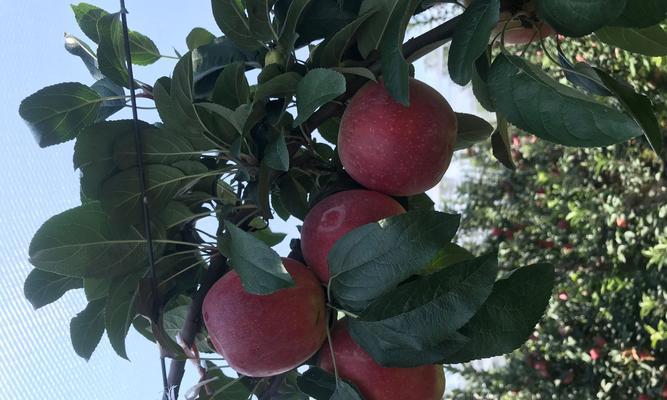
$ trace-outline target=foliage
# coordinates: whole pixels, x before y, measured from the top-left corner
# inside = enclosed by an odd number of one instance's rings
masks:
[[[37,308],[57,299],[68,290],[83,287],[90,304],[71,321],[72,344],[79,355],[89,359],[105,330],[117,354],[125,358],[125,338],[131,326],[160,345],[163,354],[173,359],[171,377],[182,376],[183,360],[211,350],[200,317],[202,300],[213,283],[232,267],[239,273],[245,290],[264,296],[294,284],[273,247],[284,237],[268,228],[273,217],[302,219],[315,202],[325,196],[358,185],[345,174],[335,150],[337,125],[346,103],[366,81],[379,79],[397,102],[408,105],[410,62],[451,40],[449,73],[461,84],[472,80],[479,102],[498,114],[499,127],[492,137],[498,159],[509,165],[507,123],[527,129],[544,140],[580,147],[599,147],[645,135],[658,154],[664,146],[647,99],[601,70],[567,75],[584,79],[585,87],[596,85],[617,98],[621,107],[555,80],[530,61],[499,45],[492,31],[498,22],[497,0],[480,0],[457,16],[404,43],[405,31],[412,16],[426,12],[436,1],[365,0],[361,2],[330,0],[212,0],[212,11],[222,36],[195,27],[186,39],[187,53],[164,57],[150,38],[134,31],[124,32],[125,13],[111,13],[85,3],[72,6],[77,22],[96,49],[72,36],[66,37],[68,50],[81,58],[96,83],[63,83],[50,86],[24,99],[19,109],[42,148],[74,139],[74,167],[81,172],[81,205],[49,219],[36,233],[28,252],[37,271],[26,280],[25,294]],[[557,261],[554,254],[501,265],[506,273],[499,277],[495,251],[476,258],[451,241],[459,227],[459,216],[434,211],[423,195],[399,199],[408,213],[357,228],[338,241],[328,259],[333,272],[328,293],[330,306],[357,317],[350,324],[352,337],[383,365],[408,366],[462,362],[506,353],[519,346],[542,316],[553,290],[553,266],[542,261]],[[663,11],[658,0],[644,0],[657,11],[648,15],[631,1],[617,0],[601,14],[594,6],[559,13],[577,0],[545,0],[539,16],[574,36],[612,27],[622,32],[657,24],[645,22]],[[313,372],[305,379],[295,370],[273,378],[228,378],[211,364],[192,396],[246,399],[252,392],[266,398],[304,398],[299,386],[330,388],[331,378]],[[138,98],[155,104],[161,121],[108,121],[128,100],[126,88],[136,89]],[[131,77],[128,64],[147,65],[164,58],[177,58],[171,76],[158,78],[152,85]],[[460,123],[459,150],[491,135],[491,126],[476,116],[458,115]],[[635,236],[620,235],[613,254],[633,255],[627,246],[639,246]],[[353,385],[336,382],[334,397],[359,396]],[[197,223],[206,218],[218,221],[213,231],[200,231]],[[636,175],[624,189],[646,190]],[[575,200],[570,220],[583,222]],[[620,46],[637,48],[635,39],[628,35]],[[309,49],[307,60],[296,59],[297,49]],[[602,177],[616,174],[601,160]],[[635,162],[655,156],[646,148]],[[591,161],[581,157],[572,168],[581,168]],[[652,335],[661,343],[662,328],[659,324]],[[250,71],[258,72],[256,85],[245,74]],[[654,35],[659,43],[649,51],[660,51],[661,35]],[[180,320],[181,347],[175,342]],[[609,202],[618,211],[627,205]],[[312,135],[318,128],[324,140]],[[447,313],[431,319],[442,308]],[[522,17],[525,26],[535,23]]]
[[[624,145],[599,149],[564,148],[537,141],[534,136],[514,131],[512,151],[517,167],[516,171],[500,170],[482,147],[474,150],[471,161],[481,169],[460,188],[459,206],[465,209],[461,234],[476,238],[478,252],[499,246],[501,261],[511,264],[551,259],[557,270],[556,294],[544,318],[529,341],[519,350],[503,358],[505,362],[487,371],[467,364],[459,369],[469,386],[454,393],[454,398],[515,399],[597,399],[601,398],[648,399],[664,398],[667,388],[667,342],[665,334],[667,319],[667,279],[665,275],[667,228],[667,182],[663,162],[636,140]],[[574,55],[579,62],[586,60],[615,74],[626,72],[632,85],[648,93],[655,106],[663,135],[667,126],[667,105],[663,95],[666,85],[664,59],[647,59],[585,39],[562,43],[563,54]],[[540,51],[533,51],[533,59],[553,75],[565,79],[557,65]]]

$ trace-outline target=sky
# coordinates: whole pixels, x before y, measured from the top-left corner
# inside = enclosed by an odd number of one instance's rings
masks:
[[[0,5],[0,36],[3,40],[3,51],[0,57],[0,85],[2,106],[0,110],[0,180],[2,187],[0,198],[0,366],[0,393],[2,397],[23,400],[52,399],[91,400],[160,399],[161,382],[158,354],[155,346],[131,330],[127,343],[130,362],[116,356],[105,336],[89,362],[78,357],[72,349],[69,334],[69,320],[85,307],[85,299],[81,291],[71,291],[56,303],[35,311],[23,296],[23,282],[31,267],[28,261],[27,249],[32,235],[47,218],[79,204],[78,177],[72,166],[73,141],[41,150],[18,114],[18,105],[23,98],[45,86],[61,82],[77,81],[87,84],[94,83],[81,61],[65,51],[63,37],[65,32],[84,38],[77,26],[68,2],[60,1],[28,0],[17,1],[1,0]],[[163,53],[172,55],[174,47],[182,53],[186,51],[185,38],[192,27],[200,26],[220,35],[210,12],[210,0],[142,0],[127,0],[129,27],[152,38]],[[445,58],[440,50],[416,64],[416,75],[439,90],[458,112],[476,112],[477,108],[468,90],[455,87],[443,74]],[[140,81],[153,82],[158,76],[169,75],[175,60],[164,59],[151,66],[135,68],[135,75]],[[444,187],[428,192],[438,201],[441,190],[450,191],[461,176],[454,163],[447,174]],[[112,13],[118,10],[118,2],[109,0],[88,0]],[[273,230],[295,234],[294,223],[277,222]],[[194,384],[197,378],[189,367],[183,388]],[[156,121],[155,112],[140,110],[140,117],[150,122]],[[277,250],[282,254],[288,253],[287,240]],[[117,115],[128,119],[129,111]]]

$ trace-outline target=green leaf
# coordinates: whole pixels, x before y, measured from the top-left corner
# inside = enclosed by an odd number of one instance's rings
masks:
[[[644,133],[633,119],[622,113],[598,102],[571,88],[561,84],[545,74],[542,70],[518,57],[501,54],[496,59],[491,68],[489,78],[489,91],[498,109],[512,124],[525,131],[552,142],[569,146],[584,147],[606,146],[626,141]]]
[[[312,0],[309,7],[305,10],[296,27],[296,31],[298,38],[295,44],[300,47],[316,40],[325,38],[333,35],[356,18],[359,14],[360,1],[320,0]],[[292,5],[292,0],[278,0],[274,8],[274,13],[278,22],[285,22],[289,7]]]
[[[279,181],[279,194],[278,196],[280,205],[284,207],[287,212],[298,219],[303,220],[305,217],[309,209],[308,200],[308,194],[302,184],[296,180],[293,173],[289,173]]]
[[[277,245],[283,241],[287,235],[286,233],[273,232],[270,228],[266,227],[268,228],[258,230],[252,232],[252,235],[266,244],[267,246],[272,247]]]
[[[472,79],[471,77],[473,94],[481,106],[486,110],[490,112],[495,112],[496,110],[490,95],[488,87],[488,75],[490,67],[490,64],[488,52],[485,52],[476,60],[473,69]]]
[[[297,72],[287,72],[276,76],[263,83],[259,84],[255,92],[253,101],[255,102],[262,101],[268,98],[279,97],[287,97],[291,98],[297,91],[297,87],[302,78]]]
[[[70,322],[70,334],[73,347],[76,353],[81,357],[88,361],[101,339],[105,329],[104,316],[105,301],[103,299],[94,301],[88,303],[85,309],[76,315]]]
[[[250,110],[245,104],[234,110],[232,110],[215,103],[197,103],[196,105],[198,109],[203,109],[209,111],[226,122],[231,127],[236,131],[236,134],[241,135],[244,133],[244,126],[249,116]],[[227,134],[223,136],[229,143],[238,135],[231,135]]]
[[[639,1],[633,0],[628,0],[624,10],[620,17],[613,22],[613,25],[637,28],[644,28],[664,21],[667,17],[667,3],[663,0],[643,0]]]
[[[277,253],[251,234],[240,229],[230,222],[225,221],[226,234],[223,240],[228,246],[228,256],[231,265],[240,276],[244,289],[249,293],[260,295],[270,294],[280,289],[294,287],[294,282],[283,265],[280,257]]]
[[[335,144],[337,143],[337,141],[340,125],[340,118],[333,117],[328,119],[322,124],[317,128],[318,131],[324,139],[330,143]]]
[[[97,92],[85,85],[73,82],[68,82],[46,87],[29,96],[22,101],[19,108],[19,114],[26,122],[41,147],[45,147],[65,142],[74,138],[84,128],[93,124],[97,119],[103,99]]]
[[[331,68],[335,71],[344,74],[355,75],[360,76],[372,81],[376,82],[377,78],[373,72],[367,68],[359,67],[337,67],[335,68]]]
[[[455,264],[465,261],[474,259],[475,257],[472,253],[460,246],[454,243],[448,243],[442,247],[437,256],[432,260],[427,268],[420,272],[420,274],[429,274],[438,271]]]
[[[409,19],[413,13],[419,2],[418,0],[410,0],[408,1],[401,1],[393,11],[386,30],[380,42],[380,51],[384,86],[396,101],[406,106],[409,106],[409,65],[403,56],[402,45]]]
[[[249,398],[251,393],[247,386],[248,382],[244,382],[244,378],[239,379],[226,376],[219,367],[210,361],[206,361],[206,374],[205,378],[206,384],[206,391],[203,387],[199,389],[198,400],[245,400]],[[206,393],[210,390],[210,394]]]
[[[256,39],[263,42],[268,42],[272,40],[277,40],[277,34],[274,30],[270,19],[271,9],[275,0],[246,0],[246,5],[247,9],[249,26],[250,30]]]
[[[202,94],[198,98],[207,97],[209,89],[212,90],[220,71],[230,64],[237,62],[242,62],[250,66],[257,67],[261,66],[259,60],[263,58],[266,51],[263,47],[260,49],[252,51],[246,51],[236,45],[229,37],[216,38],[212,43],[198,47],[191,52],[192,63],[191,68],[192,78],[197,92]],[[200,87],[209,85],[211,86],[204,89]]]
[[[114,82],[128,88],[128,81],[129,77],[126,64],[125,50],[123,44],[123,35],[120,17],[120,13],[115,13],[102,16],[99,20],[97,27],[99,35],[99,45],[97,49],[97,58],[100,71],[108,78]]]
[[[568,36],[580,37],[591,33],[611,23],[620,16],[628,0],[589,0],[585,1],[573,0],[541,0],[536,3],[540,18],[549,24],[559,33]]]
[[[281,133],[275,137],[272,141],[268,143],[264,150],[264,158],[261,160],[264,164],[273,169],[280,171],[288,171],[289,167],[289,155],[284,135]]]
[[[147,127],[141,131],[142,153],[143,160],[145,164],[172,164],[178,161],[196,159],[197,155],[194,151],[192,144],[185,138],[177,132],[167,129],[151,127]],[[128,169],[137,166],[137,156],[134,132],[125,132],[127,133],[115,140],[113,150],[113,159],[118,168],[123,169]]]
[[[109,215],[113,221],[137,223],[142,220],[142,201],[138,168],[134,167],[115,174],[102,184],[101,193],[101,203],[103,208]],[[159,213],[171,201],[181,188],[188,183],[185,174],[178,169],[167,165],[154,164],[145,166],[146,190],[147,202],[152,212]]]
[[[443,245],[452,239],[458,229],[460,216],[427,210],[416,210],[356,228],[338,240],[329,253],[328,260],[332,278],[329,288],[334,299],[349,311],[358,311],[364,309],[373,300],[391,290],[408,277],[424,269],[435,256]]]
[[[585,62],[577,62],[574,66],[559,48],[558,55],[559,64],[563,67],[563,73],[568,80],[576,86],[581,88],[591,94],[601,96],[611,96],[610,92],[604,85],[595,71],[592,66]]]
[[[131,59],[133,64],[142,66],[149,65],[159,60],[161,57],[160,51],[152,40],[146,36],[136,31],[130,31],[129,34]]]
[[[250,29],[249,22],[241,6],[241,3],[236,0],[211,0],[213,14],[216,22],[221,31],[235,43],[240,48],[252,50],[261,46],[261,42],[256,39]]]
[[[620,82],[601,69],[595,68],[595,71],[607,88],[612,91],[622,105],[642,129],[652,148],[658,155],[662,155],[664,148],[664,139],[650,99],[645,95],[636,93],[633,88],[624,82]]]
[[[116,166],[113,159],[114,145],[115,141],[124,135],[133,135],[133,120],[119,120],[117,121],[103,121],[86,128],[78,135],[74,148],[74,168],[81,170],[81,189],[87,198],[98,199],[102,183],[116,171]],[[155,128],[145,122],[139,121],[140,132]]]
[[[374,10],[377,12],[359,29],[358,42],[358,48],[361,54],[364,58],[368,58],[369,54],[374,50],[378,48],[381,40],[390,22],[390,18],[394,11],[401,3],[399,0],[363,0],[359,12],[360,15]]]
[[[313,56],[316,65],[323,67],[333,67],[339,65],[342,57],[357,37],[356,33],[359,29],[369,18],[378,13],[378,9],[372,9],[365,12],[317,47]]]
[[[96,121],[102,121],[125,107],[125,92],[122,86],[118,85],[106,77],[94,83],[90,88],[97,92],[104,100],[101,104]]]
[[[217,79],[213,90],[212,99],[213,102],[230,109],[235,109],[241,105],[249,102],[250,92],[248,82],[245,76],[245,64],[242,62],[235,62],[226,66],[222,71]]]
[[[76,5],[72,4],[71,7],[74,12],[76,21],[84,34],[96,43],[100,42],[97,26],[99,19],[109,14],[108,12],[91,4],[85,3],[80,3]]]
[[[296,99],[298,115],[292,126],[297,127],[307,120],[319,107],[334,99],[345,92],[346,88],[346,83],[343,75],[332,70],[316,68],[309,71],[297,85]]]
[[[29,248],[30,261],[35,267],[45,271],[73,277],[110,277],[126,274],[137,270],[145,265],[145,238],[135,227],[111,224],[108,216],[101,208],[98,202],[91,202],[56,215],[45,222],[34,235]]]
[[[658,57],[667,55],[667,33],[660,25],[648,26],[650,27],[639,28],[605,27],[596,31],[595,34],[599,40],[609,45],[613,46],[635,53],[651,56]]]
[[[186,43],[189,50],[193,50],[198,47],[208,44],[214,41],[216,37],[212,33],[205,29],[200,27],[194,27],[186,37]]]
[[[401,360],[386,360],[375,343],[375,337],[381,337],[384,343],[390,343],[392,347],[420,351],[427,350],[441,343],[467,323],[484,303],[491,292],[498,271],[497,254],[491,253],[481,257],[456,264],[429,275],[422,276],[388,292],[371,303],[358,318],[349,320],[348,326],[356,341],[375,358],[382,358],[384,365],[400,366]]]
[[[165,310],[162,321],[164,330],[172,340],[176,341],[177,336],[181,335],[181,331],[186,323],[187,316],[191,307],[192,299],[186,296],[178,296],[173,299],[165,306]],[[206,341],[205,332],[198,332],[195,338],[195,343],[199,352],[214,353],[214,349],[210,348]]]
[[[507,119],[499,113],[496,113],[497,123],[497,127],[491,136],[492,152],[494,156],[502,165],[511,170],[515,170],[516,166],[512,157],[510,133],[508,127]]]
[[[468,148],[479,142],[486,141],[494,131],[493,126],[483,119],[474,115],[462,113],[456,113],[458,130],[456,142],[454,146],[455,151]]]
[[[106,307],[104,320],[108,338],[112,347],[118,355],[128,360],[125,347],[125,339],[129,331],[129,328],[136,315],[134,305],[138,292],[138,284],[142,274],[133,273],[123,276],[119,276],[112,281],[109,288],[109,293],[106,300]]]
[[[84,278],[83,280],[84,292],[88,301],[92,301],[104,298],[108,296],[109,288],[111,281],[108,279]]]
[[[66,276],[44,271],[39,269],[33,269],[26,278],[24,284],[24,296],[32,305],[35,310],[56,301],[64,295],[68,291],[72,289],[77,289],[83,287],[83,281],[79,278]]]
[[[283,52],[287,53],[291,52],[298,36],[296,32],[297,26],[305,10],[311,2],[311,0],[293,0],[291,2],[279,34],[279,41],[278,39],[279,46]]]
[[[500,5],[500,0],[475,0],[463,13],[452,38],[448,58],[448,68],[451,79],[462,87],[469,83],[473,75],[474,62],[486,51],[492,29],[498,24]]]
[[[532,332],[544,313],[552,293],[554,282],[554,270],[551,264],[538,264],[517,269],[505,277],[497,281],[489,298],[473,318],[459,331],[471,340],[460,350],[440,361],[447,364],[466,362],[476,359],[491,357],[511,352],[523,344]]]
[[[183,203],[176,201],[170,201],[157,217],[162,225],[167,229],[175,227],[192,220],[195,214]]]
[[[356,388],[350,381],[340,378],[337,383],[335,376],[318,367],[311,367],[301,375],[297,377],[297,385],[300,391],[305,394],[316,400],[363,400]]]
[[[65,49],[71,54],[80,58],[93,78],[97,80],[105,79],[104,75],[101,72],[98,67],[97,58],[94,51],[90,47],[90,46],[75,36],[69,34],[65,34]]]

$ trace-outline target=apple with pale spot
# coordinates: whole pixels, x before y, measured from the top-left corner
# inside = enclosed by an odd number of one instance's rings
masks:
[[[507,44],[525,44],[555,35],[555,30],[549,25],[539,19],[537,15],[537,0],[501,0],[500,17],[500,21],[493,32],[494,36],[504,31],[504,42]],[[474,0],[465,0],[464,3],[468,7]]]
[[[392,368],[384,367],[376,363],[367,352],[352,339],[347,330],[345,320],[341,320],[334,327],[331,333],[331,345],[335,358],[336,369],[339,375],[353,382],[360,391],[365,400],[442,400],[445,388],[445,377],[442,365],[428,365],[411,368]],[[334,372],[330,346],[326,342],[319,354],[319,366],[330,373]]]
[[[202,308],[203,319],[216,351],[224,357],[229,366],[241,374],[254,377],[263,377],[276,375],[290,370],[300,365],[318,351],[325,339],[327,318],[324,293],[319,282],[312,272],[299,262],[284,257],[283,264],[295,283],[293,287],[282,289],[267,295],[256,295],[246,292],[243,287],[239,275],[234,271],[227,273],[214,284],[205,297]]]
[[[317,276],[323,284],[327,284],[330,276],[327,259],[329,252],[337,240],[350,231],[363,225],[406,212],[404,208],[393,198],[378,192],[366,190],[349,190],[336,193],[327,197],[315,205],[306,216],[301,231],[301,247],[303,256],[307,264]]]
[[[342,116],[338,140],[338,151],[342,165],[352,178],[367,188],[395,196],[408,196],[421,193],[435,186],[441,179],[450,164],[457,135],[457,121],[456,116],[449,104],[441,94],[423,82],[409,78],[409,107],[397,102],[385,88],[382,82],[369,82],[354,95]]]

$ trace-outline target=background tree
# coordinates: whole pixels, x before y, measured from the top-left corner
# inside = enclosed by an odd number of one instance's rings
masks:
[[[667,279],[664,268],[667,264],[667,183],[664,163],[638,141],[603,149],[577,149],[554,146],[523,132],[513,130],[511,151],[517,170],[499,169],[486,148],[481,146],[470,152],[470,161],[477,167],[460,188],[456,202],[465,212],[462,233],[478,251],[498,247],[500,258],[509,265],[547,259],[553,261],[557,270],[556,293],[545,317],[532,337],[521,349],[504,358],[504,363],[487,371],[467,364],[459,370],[469,383],[466,388],[456,391],[454,398],[585,399],[658,399],[667,398]],[[585,39],[562,43],[562,52],[581,61],[585,60],[614,73],[629,73],[631,85],[651,95],[664,135],[667,125],[667,107],[664,96],[666,87],[664,58],[645,58]],[[560,67],[534,47],[532,59],[556,77],[563,75]]]

